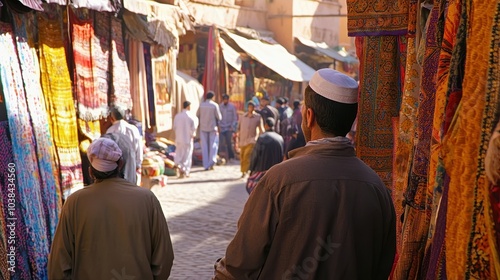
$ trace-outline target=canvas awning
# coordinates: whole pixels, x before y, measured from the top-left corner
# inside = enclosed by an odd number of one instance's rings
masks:
[[[242,63],[241,58],[239,53],[226,43],[224,39],[220,37],[219,36],[219,40],[221,47],[224,59],[227,63],[240,72],[241,72],[241,67]]]
[[[344,51],[336,50],[333,48],[329,47],[326,43],[322,42],[318,43],[305,38],[299,37],[295,37],[300,43],[306,46],[310,47],[323,54],[334,59],[342,62],[353,63],[358,62],[357,58],[351,55]]]
[[[291,81],[302,82],[309,81],[314,74],[315,70],[293,55],[288,52],[284,47],[279,44],[268,44],[255,39],[247,39],[226,30],[226,34],[243,50],[249,55],[264,65],[283,77]]]

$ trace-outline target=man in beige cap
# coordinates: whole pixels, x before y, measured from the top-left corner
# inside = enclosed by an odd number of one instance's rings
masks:
[[[302,127],[307,142],[306,146],[294,150],[289,153],[290,159],[274,166],[262,177],[248,199],[238,223],[237,233],[228,246],[225,257],[215,263],[215,279],[388,279],[395,255],[395,212],[389,191],[375,172],[355,156],[355,149],[345,136],[350,130],[357,113],[357,81],[333,69],[319,69],[313,76],[304,94],[304,99]]]
[[[95,182],[87,187],[69,196],[62,210],[49,257],[48,271],[50,279],[168,279],[173,262],[173,251],[167,223],[158,199],[151,191],[141,188],[118,176],[122,163],[122,152],[113,140],[106,138],[98,138],[88,147],[87,152],[91,166],[89,171]]]

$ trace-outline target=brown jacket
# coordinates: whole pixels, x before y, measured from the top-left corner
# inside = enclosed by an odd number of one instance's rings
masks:
[[[389,277],[395,254],[395,213],[390,194],[376,173],[355,156],[354,148],[348,143],[348,139],[343,137],[309,142],[306,146],[292,151],[290,159],[272,167],[261,180],[251,194],[238,223],[238,231],[228,247],[224,258],[216,264],[215,279],[385,279]]]
[[[143,280],[152,279],[167,279],[170,273],[173,262],[173,251],[166,220],[158,200],[154,194],[149,190],[141,188],[121,178],[111,178],[89,186],[69,196],[63,207],[50,253],[48,267],[50,280],[61,279],[96,279],[139,279]]]

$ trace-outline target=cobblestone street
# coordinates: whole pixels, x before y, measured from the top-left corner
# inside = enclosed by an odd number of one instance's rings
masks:
[[[190,177],[182,179],[174,177],[168,177],[167,185],[163,187],[156,186],[151,189],[157,196],[161,203],[166,216],[173,244],[175,257],[170,279],[210,279],[213,274],[213,265],[217,258],[222,257],[229,242],[235,234],[237,222],[248,196],[244,186],[246,181],[240,178],[239,161],[221,166],[216,166],[214,171],[206,171],[200,166],[193,166]]]

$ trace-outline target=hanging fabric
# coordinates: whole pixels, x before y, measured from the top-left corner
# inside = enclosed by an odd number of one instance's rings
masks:
[[[33,130],[26,100],[21,71],[16,51],[12,26],[0,22],[0,44],[3,54],[0,58],[0,78],[8,116],[9,127],[12,143],[15,167],[16,187],[19,191],[20,208],[16,211],[21,211],[28,235],[28,252],[33,279],[46,279],[49,248],[48,232],[49,227],[43,206],[39,168],[37,162]]]
[[[42,87],[49,116],[49,125],[54,141],[58,157],[61,177],[61,186],[63,199],[67,198],[73,192],[83,187],[83,177],[81,167],[81,159],[78,147],[78,133],[76,117],[76,111],[72,91],[72,85],[68,69],[66,58],[66,51],[64,47],[64,38],[62,32],[62,24],[60,6],[52,6],[53,15],[49,18],[48,14],[37,13],[39,36],[39,55],[41,74]]]

